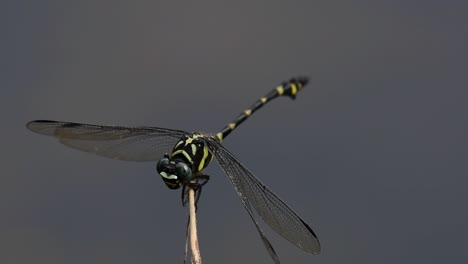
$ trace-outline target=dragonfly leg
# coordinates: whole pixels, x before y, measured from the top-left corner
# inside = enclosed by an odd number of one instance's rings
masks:
[[[183,185],[182,192],[182,205],[184,206],[187,204],[188,200],[188,193],[187,186],[195,190],[195,202],[196,208],[201,195],[202,187],[209,181],[210,177],[209,175],[201,174],[200,174],[196,176],[195,175],[194,179],[187,183]]]
[[[187,202],[187,198],[186,197],[188,194],[186,190],[186,184],[183,184],[182,188],[181,197],[182,204],[183,208],[185,206]]]

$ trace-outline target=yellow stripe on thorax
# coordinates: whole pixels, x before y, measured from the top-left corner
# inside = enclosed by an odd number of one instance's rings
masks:
[[[173,148],[175,149],[183,143],[185,142],[181,140],[176,144],[177,145]]]
[[[208,148],[209,147],[205,146],[203,148],[203,157],[200,162],[199,164],[198,171],[200,171],[204,168],[205,164],[207,158],[209,153]]]
[[[190,155],[184,150],[178,150],[174,152],[173,151],[172,156],[174,156],[181,153],[191,164],[193,161]]]
[[[197,146],[195,144],[191,144],[192,155],[195,156],[197,151]]]

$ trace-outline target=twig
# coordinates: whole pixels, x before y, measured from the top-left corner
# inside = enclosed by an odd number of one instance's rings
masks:
[[[186,264],[188,254],[189,238],[189,227],[190,217],[189,217],[187,222],[186,229],[186,239],[185,244],[184,259],[183,263]]]
[[[190,241],[192,256],[192,264],[202,264],[202,262],[199,248],[197,232],[196,217],[195,195],[195,190],[191,187],[189,187],[188,194],[189,205],[190,219],[189,227],[190,233]]]

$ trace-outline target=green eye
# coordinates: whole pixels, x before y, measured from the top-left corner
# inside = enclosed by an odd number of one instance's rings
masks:
[[[156,168],[159,174],[160,173],[169,165],[169,160],[168,158],[164,158],[160,160],[159,161],[157,164]]]
[[[188,181],[191,180],[192,176],[192,172],[188,165],[182,162],[178,162],[175,167],[176,167],[176,173],[179,177],[181,179],[184,181]]]

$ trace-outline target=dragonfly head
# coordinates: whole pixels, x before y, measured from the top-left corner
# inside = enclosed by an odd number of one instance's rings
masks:
[[[176,160],[171,160],[167,153],[162,159],[158,161],[156,169],[162,178],[167,187],[171,189],[177,189],[181,187],[185,183],[192,179],[192,171],[189,165],[187,165],[184,161]]]

